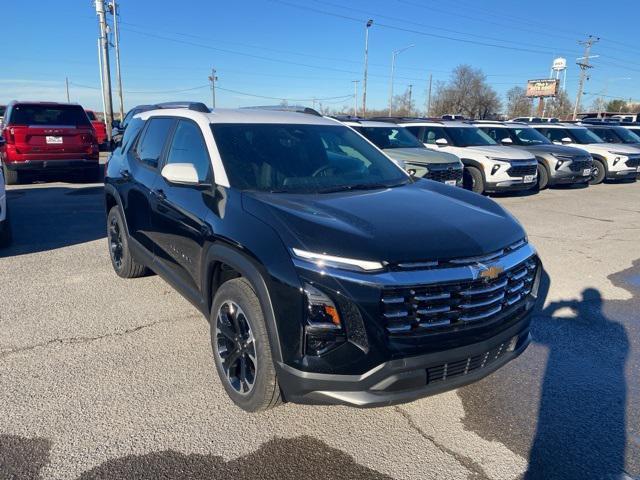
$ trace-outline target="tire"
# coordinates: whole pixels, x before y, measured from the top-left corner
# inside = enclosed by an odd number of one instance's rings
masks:
[[[538,178],[537,183],[538,190],[543,190],[548,188],[549,182],[549,174],[545,166],[541,164],[538,164],[537,169],[537,174]]]
[[[107,218],[107,238],[111,263],[117,275],[123,278],[137,278],[145,275],[147,270],[145,266],[137,262],[132,256],[128,243],[128,239],[126,230],[122,215],[118,206],[113,206],[109,212]]]
[[[465,167],[463,174],[463,185],[465,189],[470,190],[476,193],[480,194],[484,193],[485,188],[484,181],[482,174],[478,168],[474,167]]]
[[[245,278],[236,278],[226,282],[219,288],[214,297],[210,320],[211,340],[216,369],[222,384],[229,397],[240,408],[248,412],[258,412],[268,410],[282,403],[281,392],[277,379],[266,325],[260,302],[250,283]],[[229,365],[226,364],[230,357],[234,357]]]
[[[589,182],[590,185],[595,185],[599,184],[603,182],[606,176],[606,169],[604,163],[598,159],[594,159],[593,161],[592,176]]]
[[[5,182],[8,185],[16,185],[20,183],[20,176],[18,171],[8,169],[6,165],[3,167],[3,171]]]

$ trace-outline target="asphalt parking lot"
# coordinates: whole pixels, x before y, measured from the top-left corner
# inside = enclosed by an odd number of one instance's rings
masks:
[[[84,479],[155,478],[223,479],[240,478],[283,479],[318,478],[496,479],[536,478],[638,478],[640,467],[640,184],[604,185],[581,189],[551,189],[540,194],[496,198],[524,224],[552,279],[546,304],[533,325],[534,344],[517,360],[475,385],[401,406],[368,410],[287,405],[263,414],[248,415],[232,405],[218,381],[212,361],[207,324],[200,314],[156,275],[129,281],[118,278],[112,271],[106,247],[102,187],[98,184],[52,182],[8,187],[15,245],[0,253],[0,478]]]

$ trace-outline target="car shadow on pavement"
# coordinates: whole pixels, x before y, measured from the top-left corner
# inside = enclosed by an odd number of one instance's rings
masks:
[[[597,289],[587,288],[582,293],[582,299],[552,302],[536,314],[532,327],[532,334],[536,343],[548,347],[548,357],[541,390],[536,433],[530,450],[528,470],[524,478],[528,480],[553,479],[618,478],[625,471],[626,425],[626,393],[625,367],[629,350],[629,341],[623,325],[608,318],[603,309],[603,297]],[[549,289],[548,277],[540,286]]]
[[[51,441],[40,438],[29,438],[13,435],[6,435],[2,434],[0,437],[0,479],[13,479],[28,480],[40,478],[40,471],[49,461],[49,453],[51,445]]]
[[[104,187],[98,184],[89,186],[69,187],[43,185],[18,188],[13,187],[7,191],[7,201],[13,237],[11,244],[5,248],[0,248],[0,258],[51,250],[67,246],[79,244],[106,237],[106,224],[104,206]]]

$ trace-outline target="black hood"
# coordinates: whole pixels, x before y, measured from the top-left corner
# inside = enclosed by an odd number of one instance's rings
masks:
[[[405,186],[369,191],[357,191],[323,194],[293,194],[244,192],[243,197],[243,209],[269,224],[278,232],[286,246],[314,252],[359,259],[394,262],[441,260],[487,254],[520,240],[526,235],[519,223],[508,213],[492,200],[464,190],[423,179]]]
[[[527,146],[519,145],[514,145],[514,148],[525,150],[538,155],[550,153],[560,155],[574,157],[584,157],[590,154],[586,151],[578,148],[561,145],[549,144],[540,144],[538,145],[531,145]]]

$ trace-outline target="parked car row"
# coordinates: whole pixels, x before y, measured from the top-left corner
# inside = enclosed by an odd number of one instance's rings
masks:
[[[336,117],[366,137],[414,175],[454,183],[447,177],[442,177],[435,164],[446,165],[448,172],[462,172],[462,186],[477,193],[488,193],[534,189],[541,190],[553,185],[582,184],[598,184],[606,180],[635,180],[640,173],[640,137],[630,129],[617,125],[612,125],[550,121],[544,122],[532,117],[529,122],[469,121],[424,118],[410,118],[384,117],[365,120],[349,117]],[[410,132],[430,153],[411,143],[405,132]],[[410,159],[404,153],[407,146],[413,147]],[[449,155],[448,160],[436,160],[438,155]],[[460,170],[450,167],[457,162]]]

